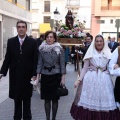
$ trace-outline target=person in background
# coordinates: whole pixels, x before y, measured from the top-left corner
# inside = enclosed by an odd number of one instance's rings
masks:
[[[58,107],[58,101],[60,97],[56,95],[56,93],[60,84],[63,85],[65,84],[65,76],[66,72],[65,65],[65,60],[64,51],[62,47],[57,41],[57,36],[55,32],[51,31],[47,31],[45,34],[45,41],[43,41],[39,48],[39,53],[37,69],[37,79],[38,81],[41,75],[41,100],[42,98],[45,102],[44,104],[46,115],[46,120],[50,120],[50,115],[51,109],[52,107],[52,120],[56,120],[56,116]]]
[[[33,38],[33,36],[31,35],[28,36],[31,38]]]
[[[112,37],[111,40],[110,44],[109,42],[108,45],[111,50],[112,53],[119,45],[119,43],[117,42],[115,42],[115,37]]]
[[[111,41],[111,37],[109,35],[107,41],[109,44]]]
[[[71,60],[72,64],[74,64],[74,60],[75,50],[75,46],[72,46],[71,49]]]
[[[70,49],[67,45],[65,51],[65,69],[67,65],[67,64],[70,60],[70,56],[69,58],[70,54]]]
[[[65,57],[65,70],[67,65],[68,59],[68,54],[66,46],[63,45],[62,48],[63,46]]]
[[[74,67],[74,71],[77,71],[78,70],[77,57],[77,52],[76,48],[78,48],[78,46],[72,46],[71,54],[73,61]]]
[[[88,34],[85,40],[84,46],[85,44],[85,46],[80,47],[80,51],[82,52],[82,57],[83,59],[88,49],[91,44],[91,43],[93,40],[93,36],[89,34]],[[82,61],[82,69],[84,65],[84,61]]]
[[[75,45],[75,57],[74,55],[75,59],[74,63],[75,69],[75,71],[78,71],[79,64],[80,58],[81,60],[81,55],[80,46],[79,45]]]
[[[14,100],[14,120],[21,120],[23,117],[23,120],[32,120],[31,107],[31,103],[32,91],[33,87],[31,83],[30,84],[31,79],[34,80],[36,79],[36,72],[38,55],[37,42],[32,38],[28,37],[26,33],[27,31],[27,23],[23,21],[18,21],[16,25],[17,30],[18,34],[17,36],[9,39],[7,43],[7,48],[5,58],[3,62],[3,64],[0,71],[0,79],[2,76],[6,76],[8,70],[9,68],[9,97]]]
[[[87,44],[86,39],[85,37],[82,41],[83,45],[86,46],[86,42]],[[86,36],[90,36],[90,33],[86,33]]]
[[[39,38],[37,38],[37,39],[38,49],[39,47],[44,40],[44,34],[41,34]]]
[[[97,35],[95,38],[95,39],[91,44],[83,60],[84,60],[84,66],[81,72],[80,76],[74,85],[75,88],[78,87],[77,91],[76,96],[72,105],[70,112],[72,116],[75,120],[120,120],[120,112],[116,105],[114,97],[113,86],[112,80],[108,71],[107,68],[109,61],[111,58],[111,52],[109,48],[108,49],[108,44],[101,35]]]
[[[44,40],[44,36],[45,38],[44,34],[41,34],[39,38],[35,39],[37,40],[37,45],[38,49],[40,48],[39,47],[42,43]],[[37,86],[33,85],[33,90],[36,91],[36,87]],[[38,82],[41,83],[41,79],[40,78]],[[37,85],[40,87],[40,84]],[[39,52],[38,50],[38,55],[39,53]]]

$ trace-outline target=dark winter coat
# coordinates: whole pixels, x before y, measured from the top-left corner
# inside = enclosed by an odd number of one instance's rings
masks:
[[[4,61],[2,66],[1,69],[0,73],[6,76],[8,70],[9,68],[9,97],[13,99],[21,98],[24,99],[30,98],[32,95],[32,84],[31,86],[30,81],[32,77],[32,76],[36,76],[37,58],[38,52],[37,47],[37,43],[33,38],[29,38],[27,35],[22,45],[22,51],[20,51],[20,45],[19,40],[17,35],[16,37],[10,38],[8,41],[7,45],[7,49]]]
[[[108,46],[111,50],[112,53],[119,45],[119,43],[118,42],[114,42],[114,43],[113,47],[111,43],[112,42],[108,43]]]

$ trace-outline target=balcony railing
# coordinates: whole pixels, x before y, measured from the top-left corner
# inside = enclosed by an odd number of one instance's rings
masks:
[[[80,6],[80,0],[68,0],[66,6],[68,8],[79,8]]]

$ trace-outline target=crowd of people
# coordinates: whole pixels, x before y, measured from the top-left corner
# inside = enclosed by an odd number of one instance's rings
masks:
[[[31,81],[36,81],[36,86],[40,79],[41,83],[40,84],[40,95],[42,100],[44,100],[44,107],[46,115],[46,120],[50,120],[51,111],[52,109],[52,120],[56,120],[56,116],[58,108],[58,101],[61,97],[56,94],[59,87],[65,85],[66,66],[70,58],[71,62],[75,65],[75,71],[78,70],[79,65],[78,62],[80,58],[82,62],[82,70],[80,75],[77,80],[74,84],[74,86],[77,90],[75,98],[71,106],[70,113],[74,120],[120,120],[120,113],[119,109],[120,105],[120,59],[120,49],[119,44],[115,41],[115,37],[111,38],[109,36],[109,42],[104,39],[102,35],[96,35],[95,39],[93,39],[93,35],[87,34],[82,46],[72,46],[71,51],[68,46],[63,46],[57,42],[57,37],[56,33],[52,31],[48,31],[41,35],[37,40],[33,39],[33,36],[29,36],[26,34],[27,30],[27,26],[26,22],[22,21],[18,21],[16,25],[18,35],[8,40],[6,54],[0,72],[0,79],[6,76],[9,68],[9,97],[14,100],[14,114],[13,119],[16,120],[32,120],[31,107],[31,100],[33,88]],[[111,75],[117,76],[116,80],[115,87],[114,87],[112,82]]]

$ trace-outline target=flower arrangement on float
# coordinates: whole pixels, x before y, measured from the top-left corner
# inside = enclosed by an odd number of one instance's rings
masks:
[[[65,25],[61,25],[61,27],[58,32],[58,34],[57,32],[58,38],[79,38],[84,39],[86,37],[86,33],[82,30],[85,29],[83,27],[79,27],[79,25],[75,24],[77,25],[74,25],[73,29],[69,30],[69,28]]]

